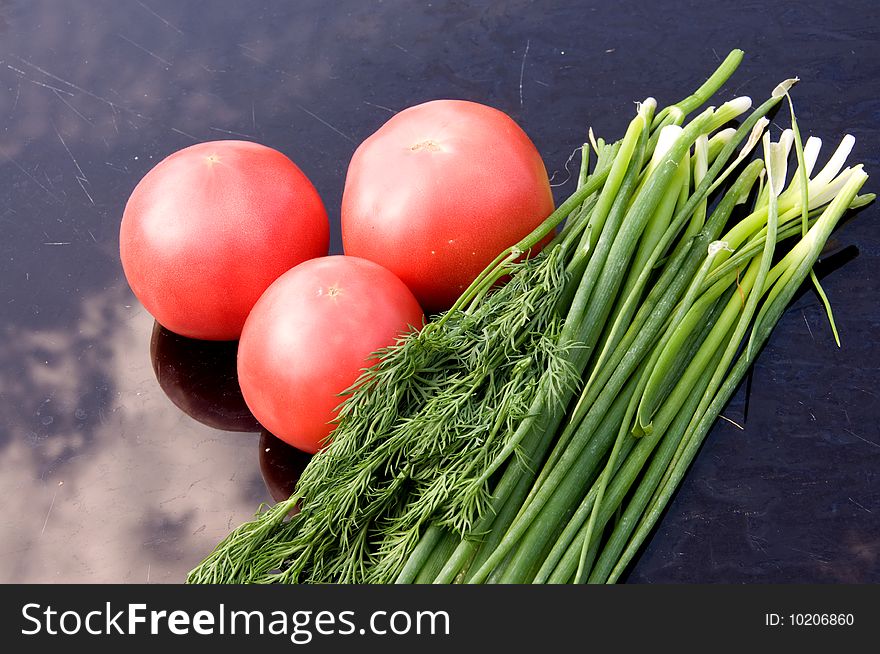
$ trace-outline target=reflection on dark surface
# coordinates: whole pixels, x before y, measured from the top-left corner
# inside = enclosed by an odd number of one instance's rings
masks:
[[[260,470],[267,489],[274,501],[278,502],[289,499],[304,469],[309,462],[312,456],[293,447],[264,430],[261,434],[259,445],[259,458]]]
[[[178,335],[155,323],[150,342],[150,351],[153,368],[160,386],[171,401],[185,413],[201,423],[214,428],[228,431],[255,432],[260,430],[260,426],[247,407],[239,387],[236,370],[237,341],[225,342],[195,340]]]

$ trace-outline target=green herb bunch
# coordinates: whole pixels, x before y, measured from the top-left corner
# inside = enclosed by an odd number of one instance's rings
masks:
[[[685,118],[717,92],[739,64],[743,53],[735,50],[695,93],[657,113],[652,97],[641,102],[622,139],[610,144],[593,137],[583,147],[578,189],[532,233],[504,252],[464,291],[454,307],[384,351],[345,396],[331,443],[312,459],[292,496],[236,529],[188,576],[191,583],[450,583],[611,583],[618,579],[651,531],[709,431],[799,286],[810,276],[831,317],[830,306],[812,269],[826,240],[847,210],[872,202],[874,195],[857,195],[867,177],[860,165],[842,168],[853,144],[847,136],[821,172],[812,175],[821,143],[812,137],[803,144],[790,100],[791,128],[772,142],[766,116],[784,100],[797,79],[786,80],[735,128],[722,128],[751,108],[751,99],[741,97],[703,111],[685,124]],[[565,221],[564,226],[536,256],[523,258]],[[798,167],[786,188],[787,161],[793,147]],[[745,161],[763,140],[763,157]],[[780,243],[797,240],[779,257]],[[589,171],[591,148],[598,160]]]

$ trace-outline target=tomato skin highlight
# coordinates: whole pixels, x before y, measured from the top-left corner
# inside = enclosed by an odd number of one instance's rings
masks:
[[[243,141],[217,141],[197,144],[171,154],[150,170],[136,186],[125,208],[120,229],[120,255],[125,275],[136,297],[162,326],[180,335],[205,340],[237,340],[249,312],[264,290],[280,275],[304,260],[326,255],[329,247],[329,224],[324,205],[310,181],[290,159],[278,151],[256,143]]]
[[[448,309],[467,286],[502,250],[515,244],[540,224],[555,208],[545,166],[535,146],[517,124],[503,112],[481,104],[458,100],[437,100],[411,107],[395,115],[359,146],[349,165],[342,202],[342,236],[345,253],[375,261],[395,273],[408,285],[427,312]],[[551,235],[534,248],[534,253],[550,240]]]
[[[336,255],[306,261],[279,277],[256,303],[244,326],[238,350],[238,378],[246,403],[254,415],[267,430],[282,440],[305,452],[316,453],[333,430],[341,393],[356,382],[363,369],[374,364],[369,355],[392,344],[406,332],[424,325],[423,312],[412,293],[393,273],[372,262],[355,257]]]

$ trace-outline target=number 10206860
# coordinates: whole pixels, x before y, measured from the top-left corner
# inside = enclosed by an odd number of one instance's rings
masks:
[[[765,613],[765,626],[772,627],[788,626],[801,627],[817,627],[854,626],[854,614],[850,613],[793,613],[785,615],[777,613]]]

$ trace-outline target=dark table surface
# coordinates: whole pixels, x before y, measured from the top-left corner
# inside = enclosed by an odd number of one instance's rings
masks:
[[[620,136],[637,100],[653,94],[663,105],[692,90],[733,46],[746,49],[746,61],[719,96],[764,98],[779,80],[801,77],[794,94],[803,131],[825,139],[825,155],[846,132],[857,137],[853,158],[875,174],[866,190],[879,190],[880,36],[876,2],[402,2],[187,2],[163,0],[0,0],[0,497],[0,582],[178,582],[229,529],[251,516],[258,504],[288,492],[302,459],[256,427],[235,389],[233,344],[189,343],[157,328],[125,284],[118,257],[118,227],[125,201],[139,178],[165,155],[200,140],[252,138],[285,152],[310,176],[326,203],[334,229],[331,248],[339,253],[338,211],[346,167],[355,146],[397,110],[428,99],[452,97],[484,102],[510,113],[535,141],[553,178],[557,200],[574,188],[564,164],[589,127],[612,140]],[[807,290],[791,306],[725,415],[745,427],[719,422],[629,579],[636,582],[880,582],[880,303],[877,295],[880,260],[880,211],[875,204],[844,225],[832,240],[836,253],[820,265],[844,343],[837,350],[816,295]]]

